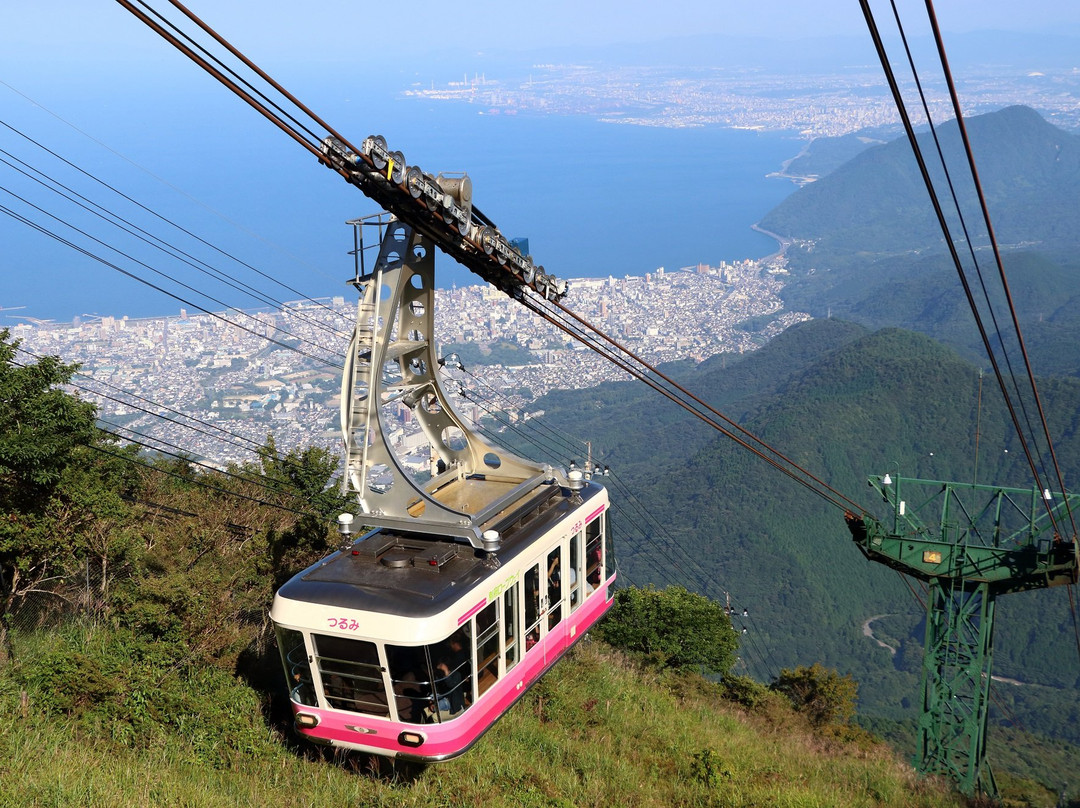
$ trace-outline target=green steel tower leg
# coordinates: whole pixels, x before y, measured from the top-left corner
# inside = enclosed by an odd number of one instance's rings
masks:
[[[922,772],[942,775],[956,783],[960,791],[968,795],[979,793],[996,796],[997,789],[990,766],[985,757],[989,694],[991,681],[993,623],[996,598],[987,584],[931,579],[929,585],[923,667],[923,710],[920,719],[916,768]]]
[[[1003,595],[1076,583],[1080,574],[1080,548],[1074,536],[1061,536],[1059,527],[1071,523],[1071,513],[1080,510],[1080,494],[903,478],[888,474],[868,480],[888,509],[882,519],[868,513],[844,515],[854,541],[867,558],[928,583],[923,669],[923,710],[920,720],[916,769],[948,778],[966,795],[997,796],[997,787],[985,757],[992,661],[992,639],[996,597]]]

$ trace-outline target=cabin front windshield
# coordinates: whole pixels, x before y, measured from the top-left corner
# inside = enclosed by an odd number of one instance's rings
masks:
[[[388,701],[376,644],[368,641],[318,634],[312,634],[316,651],[316,662],[325,698],[329,706],[336,709],[385,717],[389,717]]]

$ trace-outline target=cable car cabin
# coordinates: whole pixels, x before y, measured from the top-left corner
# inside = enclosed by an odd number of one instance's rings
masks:
[[[290,690],[297,731],[311,741],[365,752],[425,761],[442,761],[462,754],[611,607],[614,576],[606,517],[608,498],[604,487],[588,482],[577,492],[549,484],[498,527],[503,542],[495,553],[439,537],[380,528],[291,578],[276,594],[271,613]]]

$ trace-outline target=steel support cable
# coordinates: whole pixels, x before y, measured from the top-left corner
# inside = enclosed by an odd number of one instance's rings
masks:
[[[494,420],[506,428],[510,429],[539,450],[550,460],[555,461],[563,453],[559,451],[553,451],[550,445],[545,445],[531,435],[527,435],[523,430],[516,429],[507,418],[501,417],[498,410],[484,404],[481,398],[471,398],[462,390],[460,395],[466,400],[471,402],[482,409]],[[486,433],[507,451],[514,452],[514,447],[494,431],[490,431]]]
[[[321,139],[319,135],[255,86],[194,38],[144,0],[135,1],[162,23],[173,31],[175,35],[187,41],[191,47],[199,51],[209,60],[213,62],[223,71],[228,74],[269,107],[275,110],[282,122],[288,122],[294,131],[304,134],[317,143]],[[189,16],[196,20],[187,10],[183,9]],[[231,47],[230,52],[237,53]],[[215,39],[222,40],[215,35]]]
[[[624,500],[638,513],[641,520],[631,522],[643,542],[649,544],[662,553],[683,576],[683,581],[695,581],[700,593],[705,594],[713,587],[700,563],[690,555],[686,549],[669,534],[663,526],[614,472],[605,476],[604,484],[610,479]],[[468,399],[487,412],[497,421],[555,459],[563,453],[563,449],[552,450],[550,444],[543,444],[506,419],[500,417],[497,411],[486,406],[481,399]],[[667,543],[662,545],[645,530],[647,523]],[[681,554],[692,569],[687,569],[675,558],[671,558],[671,553],[676,551]],[[679,585],[680,581],[668,574],[665,568],[659,567],[669,584]],[[773,659],[769,664],[761,664],[764,670],[780,670]],[[512,451],[512,447],[499,437],[492,435],[504,447]],[[483,383],[475,374],[469,373],[462,365],[462,370],[478,382]],[[567,444],[572,453],[579,448]],[[562,437],[559,433],[551,430],[558,437]]]
[[[104,429],[101,431],[121,441],[132,443],[155,452],[173,457],[212,473],[219,474],[266,490],[273,494],[294,495],[291,491],[285,490],[279,482],[271,481],[263,474],[256,476],[246,476],[217,468],[213,466],[193,459],[186,449],[163,439],[148,435],[133,429],[103,420],[101,422],[115,429],[120,429],[148,440],[157,442],[176,450],[172,451]],[[289,509],[298,514],[316,516],[317,514]]]
[[[311,153],[321,162],[333,168],[319,149],[284,122],[269,109],[160,25],[137,8],[128,0],[118,0],[116,1],[141,21],[247,103],[291,138]],[[333,169],[347,179],[347,173]]]
[[[321,308],[339,318],[345,319],[341,313],[277,279],[265,272],[222,249],[172,220],[162,215],[72,162],[4,121],[0,120],[1,125],[39,149],[148,214],[219,254],[265,279],[294,294],[299,298]],[[102,210],[108,210],[51,178],[50,180]],[[223,270],[214,270],[257,293],[256,288],[241,281]],[[48,178],[45,173],[8,153],[4,152],[31,170]],[[156,240],[168,244],[165,240],[129,222],[127,223]],[[189,255],[178,248],[173,248],[208,268],[213,269],[208,263]],[[276,303],[284,310],[293,311],[290,307],[283,303]],[[347,336],[345,333],[332,329],[337,334]],[[120,217],[110,212],[112,216],[125,221]]]
[[[260,473],[258,477],[246,476],[218,468],[209,464],[193,459],[193,455],[185,448],[165,439],[153,435],[149,435],[136,429],[111,422],[104,419],[99,419],[100,423],[114,430],[121,430],[135,435],[145,440],[139,440],[124,436],[105,428],[103,431],[114,436],[123,441],[132,442],[149,449],[183,459],[206,470],[210,470],[228,477],[246,482],[276,494],[291,494],[283,489],[280,483],[269,481],[265,475]],[[153,441],[176,451],[172,452],[144,441]]]
[[[671,566],[683,575],[683,581],[695,581],[700,593],[705,594],[711,587],[704,568],[673,538],[615,474],[610,474],[604,481],[611,480],[627,503],[631,504],[642,518],[640,522],[630,521],[642,542],[649,544],[670,562]],[[488,407],[479,399],[468,399],[487,412],[496,420],[544,452],[550,453],[555,459],[563,452],[559,451],[552,452],[551,447],[543,445],[506,419],[500,418],[496,410]],[[766,664],[755,639],[750,639],[760,659],[761,668],[767,672],[779,669],[775,661]],[[681,585],[680,581],[665,567],[654,565],[670,585]],[[644,527],[650,522],[653,528],[667,543],[662,545]],[[674,551],[680,552],[693,569],[688,569],[676,558],[671,556]],[[492,439],[508,450],[514,451],[501,437],[492,434]]]
[[[169,0],[170,3],[247,67],[311,119],[355,154],[360,154],[360,150],[339,132],[248,58],[227,40],[219,34],[178,0]],[[485,224],[494,227],[494,223],[474,205],[471,209],[473,214]],[[320,142],[321,138],[315,137],[315,142]],[[117,0],[126,6],[125,0]]]
[[[491,414],[493,418],[531,443],[542,451],[551,452],[550,448],[536,442],[529,436],[525,435],[508,421],[500,418],[479,401],[475,401],[476,404]],[[707,587],[702,569],[700,573],[692,573],[686,569],[675,559],[670,559],[672,563],[684,576],[686,580],[697,579],[699,585],[704,591]],[[642,541],[646,542],[666,555],[670,552],[670,548],[662,546],[648,535],[640,524],[635,523],[635,527],[641,532]],[[506,441],[498,436],[492,435],[492,439],[508,450],[513,451]],[[667,574],[665,569],[664,576],[670,584],[679,584],[678,580]],[[696,565],[692,558],[678,545],[672,540],[671,544],[685,554],[690,561]],[[562,452],[554,452],[553,456],[558,457]],[[621,493],[627,494],[626,488],[621,488]]]
[[[0,156],[0,162],[71,203],[151,247],[207,276],[223,283],[236,291],[249,295],[259,302],[287,311],[309,325],[322,329],[337,337],[347,337],[345,333],[337,330],[288,307],[281,301],[275,299],[215,268],[87,198],[50,176],[0,148],[0,155],[5,155],[41,177],[36,177]],[[325,349],[323,345],[290,334],[298,339]],[[198,291],[177,281],[173,281],[194,291]]]
[[[712,587],[705,570],[664,528],[624,483],[613,472],[605,476],[604,484],[611,480],[626,503],[632,505],[641,518],[640,522],[630,521],[643,543],[648,543],[668,559],[678,572],[682,573],[684,581],[695,581],[700,593],[705,594]],[[555,459],[563,453],[562,449],[552,450],[551,446],[543,444],[506,419],[500,418],[497,411],[484,405],[481,399],[468,399],[486,411],[497,421]],[[659,567],[662,575],[671,585],[680,585],[680,581],[670,575],[665,567]],[[649,523],[661,538],[666,539],[666,544],[662,544],[652,537],[644,526]],[[678,550],[693,569],[688,569],[670,554]],[[779,669],[774,659],[770,664],[762,663],[761,667],[767,671]],[[513,451],[506,441],[493,434],[492,438],[505,448]],[[568,445],[572,452],[579,448]],[[479,378],[470,373],[471,377],[481,382]]]
[[[527,435],[524,427],[536,419],[522,420],[520,427],[512,423],[506,418],[500,416],[501,410],[485,403],[482,397],[475,397],[462,385],[459,393],[465,400],[469,401],[484,410],[491,418],[517,434],[522,438],[541,451],[553,464],[557,465],[560,458],[566,454],[566,445],[562,446],[550,443],[551,438],[546,438],[530,426],[530,431]],[[510,451],[515,451],[508,443],[500,441],[504,448]],[[493,434],[492,438],[496,440],[501,439]]]
[[[969,167],[990,241],[1001,285],[1007,301],[1008,308],[1042,426],[1043,433],[1051,458],[1059,489],[1064,494],[1066,489],[1034,374],[1004,268],[999,246],[992,225],[986,200],[979,177],[953,77],[945,51],[942,37],[932,0],[925,0],[926,7],[939,57],[945,77]],[[1065,495],[1065,505],[1070,521],[1074,541],[1077,535],[1077,529],[1069,498]],[[1047,512],[1051,510],[1048,503],[1044,502]]]
[[[970,285],[962,269],[962,265],[920,147],[912,124],[868,0],[859,0],[867,25],[913,152],[954,265],[957,269],[963,289],[999,386],[1002,391],[1009,414],[1033,476],[1036,481],[1040,479],[1032,453],[1020,424],[1015,408],[1008,394],[1001,370],[990,344],[990,340],[976,306]],[[1053,513],[1048,509],[1049,518],[1054,522]]]
[[[538,417],[522,419],[522,425],[527,426],[537,433],[542,431],[548,434],[548,439],[561,445],[560,450],[553,453],[553,457],[559,457],[564,454],[569,454],[572,458],[577,456],[585,442],[577,438],[573,437],[550,426]],[[478,386],[482,386],[501,399],[510,407],[520,410],[510,397],[506,395],[467,369],[464,365],[460,365],[460,370],[474,380]]]
[[[214,440],[251,452],[256,450],[214,434],[191,423],[187,423],[123,399],[93,389],[89,387],[71,382],[66,385],[88,394],[99,397],[141,412],[152,417],[167,421],[181,427],[204,435]],[[207,422],[192,418],[195,423],[212,426]],[[29,367],[21,363],[12,363],[22,367]]]
[[[710,586],[705,577],[706,573],[704,569],[666,530],[656,518],[633,493],[615,472],[610,472],[604,475],[606,483],[609,478],[623,497],[632,505],[645,523],[651,523],[652,527],[668,541],[670,545],[683,554],[691,565],[697,568],[698,572],[686,577],[695,578],[702,591],[706,591]],[[498,421],[555,459],[568,450],[571,456],[581,448],[568,443],[562,434],[544,424],[545,428],[557,439],[563,442],[563,446],[553,450],[550,444],[543,444],[525,433],[521,427],[499,417],[496,411],[487,407],[478,399],[469,399],[487,411]],[[484,384],[497,395],[502,395],[494,388],[487,385],[479,377],[462,367],[463,371],[480,384]],[[535,424],[539,418],[521,422],[522,426]],[[508,397],[501,396],[512,405]]]
[[[281,248],[226,217],[218,211],[206,205],[171,183],[107,145],[19,90],[0,80],[0,86],[4,86],[71,129],[149,176],[155,180],[183,196],[229,224],[267,243],[277,251],[281,252],[293,260],[304,262]],[[309,301],[344,319],[344,315],[274,277],[245,262],[241,259],[209,242],[174,222],[165,221],[185,234],[231,260],[294,294],[297,298]],[[160,218],[161,216],[107,183],[87,173],[77,165],[71,163],[23,133],[18,133],[37,147],[51,154],[59,160],[68,164],[71,168],[84,174],[133,204]]]
[[[248,68],[328,133],[340,141],[355,153],[360,152],[348,140],[253,62],[184,5],[176,0],[170,0],[171,4]],[[297,122],[298,126],[308,132],[316,143],[322,139],[308,130]],[[118,0],[121,4],[130,9],[128,3]],[[139,0],[140,4],[149,8],[143,0]],[[160,14],[154,12],[159,18],[164,19]],[[275,105],[284,115],[286,113]]]
[[[447,239],[448,234],[440,229],[443,219],[429,210],[421,200],[400,197],[399,188],[375,168],[371,160],[331,127],[325,128],[360,160],[351,169],[322,153],[321,140],[316,139],[318,146],[308,141],[270,110],[144,13],[135,8],[129,0],[117,0],[120,4],[225,86],[313,154],[320,162],[333,170],[388,211],[399,215],[417,231],[429,237],[448,255],[505,291],[510,291],[505,274],[492,275],[492,268],[480,260],[473,244],[464,237]],[[321,125],[325,123],[217,34],[210,34],[252,69]],[[496,226],[476,206],[471,206],[471,213],[485,225]],[[175,4],[207,32],[213,31],[180,5]]]
[[[196,425],[201,424],[208,427],[213,427],[210,423],[189,416],[185,416],[196,423],[187,423],[123,399],[109,395],[85,386],[69,382],[68,385],[91,395],[97,396],[132,409],[137,410],[152,417],[172,423],[178,426],[198,433],[218,442],[227,444],[243,451],[257,454],[261,446],[257,442],[223,430],[224,434],[246,441],[252,445],[248,446],[213,433]]]
[[[622,365],[611,352],[604,353],[593,341],[578,335],[575,331],[543,313],[534,307],[534,311],[577,339],[664,395],[742,446],[761,458],[832,505],[847,511],[847,507],[840,502],[833,499],[790,470],[746,442],[655,383],[644,375],[636,372],[623,361]],[[574,319],[586,325],[591,331],[635,358],[639,363],[659,376],[712,412],[718,412],[670,379],[639,357],[621,346],[565,307],[557,303],[555,305],[567,313]],[[741,427],[737,428],[808,476],[861,512],[865,510],[818,479]],[[716,413],[728,423],[734,423],[721,414]],[[903,581],[903,576],[898,573]]]
[[[944,174],[957,216],[960,222],[971,260],[974,266],[1002,353],[1014,391],[1030,435],[1034,438],[1035,433],[1006,347],[994,308],[991,304],[985,281],[967,226],[937,132],[932,117],[901,18],[894,0],[890,0],[894,18],[929,128]],[[965,149],[975,188],[982,203],[982,211],[1003,284],[1007,285],[996,239],[993,232],[974,162],[973,154],[966,136],[966,130],[957,95],[945,54],[940,32],[936,28],[936,22],[932,7],[927,9],[931,16],[943,70],[950,88],[953,107],[964,142]],[[1034,376],[1028,362],[1027,374],[1037,401],[1044,432],[1058,478],[1061,491],[1065,490],[1049,433],[1038,397]],[[1009,307],[1020,344],[1023,350],[1023,340],[1019,330],[1019,325],[1006,288],[1006,295],[1009,300]],[[1077,638],[1077,648],[1080,655],[1080,635],[1077,628],[1077,617],[1075,609],[1070,609]],[[1071,505],[1066,495],[1065,502],[1074,536],[1076,531]],[[1035,449],[1040,467],[1045,468],[1042,452],[1036,444]],[[1003,712],[1008,712],[1003,704],[999,704]],[[921,598],[916,596],[920,603],[925,608]],[[1027,362],[1026,350],[1023,356]],[[981,379],[980,375],[980,398],[981,394]]]
[[[111,396],[105,395],[76,384],[69,383],[68,386],[90,393],[97,395],[101,395],[105,398],[109,399],[141,411],[158,418],[172,422],[178,425],[210,436],[210,433],[168,417]],[[97,418],[98,422],[114,428],[131,432],[147,439],[157,441],[165,445],[186,453],[191,454],[188,450],[163,438],[146,434],[130,427],[113,423],[102,418]],[[32,366],[13,360],[11,364],[17,367],[28,368]],[[192,462],[207,468],[215,468],[193,460]],[[20,352],[26,353],[38,359],[42,358],[18,348]],[[149,448],[154,448],[138,441],[130,441]],[[109,434],[116,434],[103,429],[101,430]],[[116,436],[123,440],[131,440],[120,436]],[[219,436],[216,440],[223,440]],[[240,448],[238,444],[232,444]],[[227,472],[220,472],[226,474],[230,474]],[[251,448],[246,451],[253,451]]]
[[[96,243],[157,275],[172,281],[181,287],[204,297],[227,309],[233,309],[258,323],[258,319],[210,295],[183,282],[175,280],[162,271],[114,247],[19,195],[0,185],[1,190],[35,210]],[[283,347],[297,352],[331,367],[342,368],[327,361],[323,357],[319,357],[265,336],[223,317],[225,322]],[[170,296],[179,301],[197,308],[207,314],[212,314],[206,309],[193,302],[179,297],[143,279],[137,275],[123,270],[107,261],[101,260],[104,264],[126,275]],[[17,214],[13,214],[21,221],[69,246],[79,249],[87,255],[91,254],[59,236]],[[297,336],[274,324],[272,328],[283,335],[311,345],[322,350],[328,350],[323,346]]]
[[[615,472],[608,472],[602,484],[612,483],[623,499],[639,516],[640,522],[631,520],[631,524],[641,537],[642,541],[651,545],[667,557],[674,551],[680,553],[692,569],[688,570],[673,558],[669,559],[684,576],[684,580],[694,580],[700,592],[704,594],[714,587],[715,582],[708,581],[705,569],[666,529]],[[561,453],[541,444],[525,434],[524,430],[506,420],[501,419],[491,410],[485,407],[479,400],[474,400],[477,405],[492,413],[492,417],[542,450],[549,452],[552,458],[557,458]],[[767,648],[768,664],[759,659],[760,667],[766,671],[779,671],[780,667]],[[644,525],[649,525],[666,544],[662,545],[645,530]],[[480,384],[484,384],[483,380],[468,371],[462,366],[462,370]],[[664,576],[672,585],[681,583],[664,572]],[[569,448],[571,455],[580,448],[566,443],[564,448]],[[549,431],[558,438],[564,438],[560,433],[548,427]],[[496,389],[488,387],[497,394],[501,395]],[[535,419],[521,423],[531,424]],[[755,651],[761,657],[760,648]],[[752,639],[752,643],[756,646],[756,641]]]
[[[175,294],[97,255],[5,206],[0,205],[0,211],[64,245],[122,274],[197,310],[209,315],[227,324],[280,347],[308,357],[323,365],[341,370],[343,366],[329,361],[324,357],[320,357],[256,331],[249,327],[228,319],[221,314],[213,312],[199,304]],[[0,185],[0,189],[32,208],[70,228],[76,232],[133,262],[157,274],[167,278],[164,273],[114,248],[3,187]],[[228,309],[232,307],[181,282],[175,282],[180,286],[217,303]],[[276,326],[270,326],[276,331],[281,332],[287,336],[295,336]],[[245,315],[252,319],[258,320],[250,315]]]
[[[859,1],[876,50],[929,195],[975,320],[1015,429],[1028,462],[1029,468],[1038,485],[1040,477],[992,349],[957,253],[919,146],[901,94],[868,0]],[[943,43],[931,2],[927,0],[927,8],[935,36],[935,41],[946,75],[958,123],[963,135],[965,149],[974,181],[979,192],[983,212],[1003,284],[1006,278],[978,179],[955,88],[944,52]],[[1075,541],[1075,522],[1054,453],[1054,464],[1066,503]],[[1074,606],[1071,611],[1078,654],[1080,656],[1080,626]],[[1058,530],[1057,519],[1045,498],[1043,504],[1052,525]],[[1010,295],[1009,304],[1018,338],[1023,341]],[[1025,361],[1033,389],[1036,383],[1024,350]],[[1052,441],[1043,415],[1044,434],[1052,450]],[[1073,602],[1072,587],[1067,587],[1071,606]],[[1042,417],[1043,411],[1040,402],[1039,411]]]
[[[896,24],[929,129],[963,235],[987,311],[990,317],[1008,376],[1027,430],[1026,434],[1032,438],[1033,448],[1039,468],[1046,469],[1046,464],[1042,452],[1034,438],[1036,431],[1033,427],[1026,403],[1020,392],[1020,387],[995,309],[991,302],[986,280],[982,271],[952,177],[929,107],[901,18],[894,0],[890,0]],[[988,235],[996,250],[996,242],[987,217]],[[981,195],[981,188],[976,175],[972,175],[975,188]],[[958,129],[963,132],[963,119],[958,115]],[[957,267],[958,273],[966,272],[958,262]],[[972,315],[977,318],[982,317],[976,310]],[[1002,380],[1002,392],[1008,396]]]
[[[175,410],[170,411],[211,428],[216,429],[228,435],[248,442],[255,448],[245,447],[239,444],[213,435],[207,431],[168,417],[131,403],[114,397],[106,395],[88,388],[75,384],[69,382],[68,386],[74,387],[88,393],[101,396],[108,399],[143,412],[154,417],[169,421],[177,425],[203,434],[214,439],[248,451],[257,453],[263,447],[255,441],[219,428],[214,425]],[[102,419],[98,419],[100,423],[106,424],[115,428],[121,429],[132,432],[150,440],[154,440],[177,449],[182,452],[191,454],[187,449],[160,438],[143,433],[126,426],[117,425]],[[299,468],[298,464],[288,462],[286,458],[278,457],[274,459],[287,467],[292,466]],[[149,448],[155,448],[143,443],[120,436],[115,436],[121,439]],[[39,360],[43,358],[20,347],[17,350]],[[168,408],[137,395],[128,393],[128,395],[138,398],[160,407]],[[227,472],[221,471],[212,466],[199,463],[205,467],[224,474],[230,474]],[[12,364],[16,366],[26,368],[30,366],[13,360]],[[275,493],[283,493],[280,488],[274,488]],[[76,375],[84,376],[86,375],[76,372]],[[101,430],[107,433],[107,430]]]
[[[543,318],[661,394],[826,501],[842,510],[853,508],[865,513],[863,508],[734,422],[671,379],[649,363],[610,338],[561,304],[553,303],[556,308],[630,358],[645,370],[640,370],[627,359],[608,348],[576,326],[568,324],[564,318],[541,305],[531,297],[523,294],[519,302]],[[732,426],[772,454],[768,454],[725,427],[716,419],[698,409],[685,399],[689,399]],[[675,389],[677,394],[650,377],[650,373]]]
[[[143,412],[153,417],[169,421],[179,426],[205,435],[210,438],[256,454],[266,447],[262,443],[222,428],[216,424],[198,418],[114,385],[76,370],[75,375],[89,380],[95,384],[105,386],[117,391],[132,399],[136,399],[160,410],[165,410],[207,428],[203,429],[135,404],[130,401],[106,394],[98,390],[69,382],[69,386]],[[19,346],[17,351],[39,360],[45,358]],[[250,445],[246,446],[215,434],[206,430],[212,430]],[[288,466],[297,464],[287,462],[287,458],[279,456],[276,460]],[[27,367],[21,363],[15,363],[22,367]]]
[[[659,377],[695,403],[733,428],[799,473],[820,487],[819,494],[838,507],[851,507],[859,509],[859,505],[842,494],[755,435],[664,374],[657,368],[601,331],[593,325],[561,303],[554,300],[551,304],[582,325],[586,329],[631,358],[649,372]],[[727,430],[721,430],[729,437],[760,456],[765,457],[750,445]],[[825,496],[824,491],[828,491],[835,499]],[[780,463],[773,463],[780,469]],[[848,505],[841,505],[840,500]]]
[[[901,18],[894,0],[890,0],[894,18],[929,129],[968,251],[1001,351],[1008,377],[1027,428],[1026,434],[1031,438],[1038,467],[1045,470],[1047,465],[1038,442],[1034,440],[1036,432],[1031,420],[1004,338],[973,243],[959,199],[929,107]],[[943,45],[938,41],[944,74],[953,92],[953,106],[964,145],[974,188],[982,201],[983,195],[970,146],[966,136],[966,129],[944,53]],[[988,235],[998,260],[998,265],[1020,347],[1026,362],[1026,351],[1009,295],[997,245],[987,209],[983,203],[982,212]],[[1027,377],[1031,385],[1042,421],[1043,433],[1050,451],[1054,469],[1058,469],[1053,447],[1029,363],[1027,363]],[[998,379],[1004,396],[1009,398],[1003,377]],[[1075,523],[1072,519],[1071,506],[1066,497],[1066,506],[1075,531]],[[1064,484],[1058,471],[1059,489],[1064,492]],[[956,268],[961,275],[965,272],[958,260]],[[978,320],[981,316],[973,307],[973,316]],[[988,353],[992,349],[986,344]],[[1036,475],[1037,484],[1040,478]]]

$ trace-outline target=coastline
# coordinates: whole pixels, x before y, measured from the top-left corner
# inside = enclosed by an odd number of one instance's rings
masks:
[[[807,155],[812,145],[818,139],[815,137],[810,137],[804,144],[801,149],[796,155],[783,161],[779,170],[766,175],[767,178],[775,178],[788,180],[800,187],[815,181],[820,178],[818,174],[793,174],[788,171],[791,165],[801,158]]]
[[[771,231],[766,230],[756,223],[751,225],[751,229],[777,241],[778,245],[778,250],[774,253],[770,254],[759,260],[766,260],[780,258],[784,257],[787,250],[793,242],[793,239],[787,238]]]

